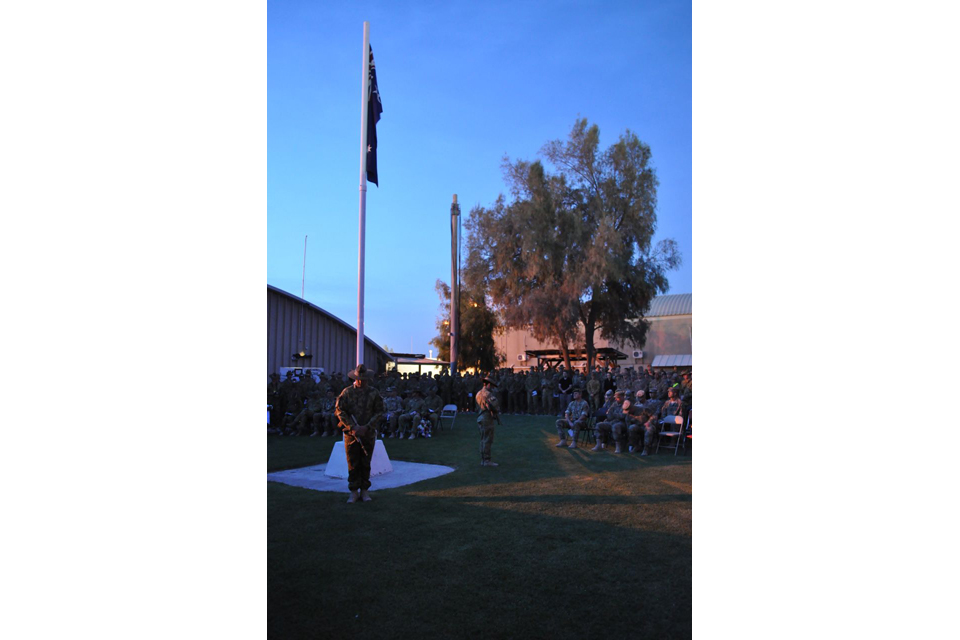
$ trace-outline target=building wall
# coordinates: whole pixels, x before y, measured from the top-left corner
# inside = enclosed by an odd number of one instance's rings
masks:
[[[644,345],[640,346],[629,343],[621,343],[613,342],[597,337],[594,344],[596,348],[612,347],[626,354],[628,358],[618,361],[619,366],[641,366],[651,363],[657,355],[677,355],[692,354],[692,315],[648,317],[650,324]],[[538,341],[526,331],[516,330],[509,330],[494,338],[497,349],[507,358],[503,366],[518,369],[536,367],[537,359],[533,358],[523,361],[518,361],[518,355],[528,350],[557,349],[557,345]],[[643,358],[637,359],[632,357],[634,350],[643,351]]]
[[[329,374],[340,372],[345,374],[356,366],[356,329],[317,307],[281,290],[268,286],[267,293],[267,374],[279,372],[281,367],[300,366],[311,369],[322,368]],[[364,362],[368,367],[377,371],[383,371],[389,358],[381,348],[365,336]],[[299,348],[302,309],[303,346],[312,357],[294,361],[291,357]]]

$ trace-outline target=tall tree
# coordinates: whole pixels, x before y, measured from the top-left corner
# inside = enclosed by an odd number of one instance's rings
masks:
[[[602,338],[643,344],[649,323],[642,319],[654,296],[668,290],[666,271],[681,264],[674,240],[665,240],[652,247],[652,240],[656,227],[656,191],[658,184],[649,147],[628,130],[607,151],[599,151],[599,127],[578,118],[567,140],[548,142],[540,152],[557,170],[550,175],[540,161],[532,162],[503,160],[504,177],[514,198],[508,203],[502,194],[491,208],[475,207],[465,225],[468,231],[465,280],[473,286],[486,288],[506,327],[529,328],[535,337],[559,346],[569,367],[569,348],[581,339],[586,347],[588,366],[595,364],[595,340],[598,330]]]
[[[500,326],[496,313],[487,305],[486,298],[479,290],[461,287],[460,336],[458,343],[457,369],[475,368],[481,371],[490,371],[500,365],[504,358],[495,349],[494,333]],[[450,328],[449,324],[451,287],[442,281],[437,279],[436,290],[441,298],[441,315],[437,321],[438,336],[429,342],[438,349],[438,359],[450,362]]]

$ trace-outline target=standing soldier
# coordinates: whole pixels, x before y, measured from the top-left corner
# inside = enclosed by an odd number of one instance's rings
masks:
[[[355,382],[342,391],[336,402],[336,414],[340,427],[344,434],[344,446],[348,468],[348,485],[351,495],[347,502],[352,504],[358,500],[366,502],[372,500],[367,491],[371,485],[370,478],[371,459],[376,443],[377,432],[376,428],[384,412],[383,400],[378,392],[372,385],[373,375],[362,363],[347,376]]]
[[[556,425],[560,438],[560,442],[555,446],[560,447],[565,446],[568,430],[573,429],[572,441],[569,445],[569,448],[576,448],[578,438],[580,431],[586,424],[589,418],[590,412],[589,406],[586,401],[582,400],[582,394],[580,388],[573,388],[573,399],[569,404],[565,412],[564,417],[556,421]]]
[[[481,466],[488,466],[495,467],[499,465],[491,460],[491,450],[494,437],[495,424],[499,421],[499,402],[492,389],[496,387],[495,383],[489,378],[482,378],[483,387],[477,394],[476,401],[480,412],[477,420],[480,433],[480,444]]]
[[[538,412],[539,404],[537,395],[540,384],[540,377],[538,373],[532,369],[527,372],[525,383],[527,407],[527,412],[532,415]]]
[[[547,371],[542,374],[541,379],[540,391],[541,405],[544,413],[552,416],[557,409],[558,400],[554,397],[557,391],[557,377],[552,371]],[[565,408],[567,403],[559,400],[559,408]]]
[[[592,405],[593,410],[596,411],[600,406],[600,399],[601,385],[598,376],[595,372],[590,374],[590,379],[587,383],[586,386],[588,396]]]

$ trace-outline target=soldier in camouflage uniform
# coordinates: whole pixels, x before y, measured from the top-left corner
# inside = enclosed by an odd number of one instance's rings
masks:
[[[602,387],[597,375],[595,372],[590,374],[590,378],[586,385],[587,395],[594,411],[595,410],[599,409],[601,403],[600,399],[600,395]]]
[[[476,396],[479,413],[477,420],[480,433],[480,446],[481,466],[488,466],[495,467],[499,465],[491,460],[491,450],[494,437],[495,424],[499,421],[499,402],[493,390],[496,386],[493,380],[483,377],[482,382],[483,386]]]
[[[622,407],[625,397],[625,392],[621,390],[614,391],[614,401],[608,409],[606,419],[596,425],[598,442],[602,439],[605,443],[612,435],[616,443],[616,448],[615,453],[621,453],[621,439],[625,440],[626,432]]]
[[[565,446],[568,432],[571,428],[573,432],[572,440],[568,448],[576,448],[578,438],[580,431],[586,424],[589,418],[590,412],[588,403],[582,399],[582,391],[578,388],[573,388],[573,399],[569,404],[565,412],[564,417],[556,421],[556,425],[560,438],[560,442],[555,446],[560,447]]]
[[[525,381],[527,413],[532,415],[539,412],[540,404],[538,394],[541,380],[539,374],[535,371],[531,370],[527,372]]]
[[[327,387],[326,396],[322,401],[318,422],[316,414],[314,418],[315,430],[314,435],[318,434],[322,437],[335,436],[336,432],[337,420],[335,413],[337,397],[332,387]]]
[[[417,427],[427,412],[422,394],[419,390],[414,390],[412,395],[406,402],[403,414],[399,416],[400,436],[401,440],[405,435],[410,439],[416,438]]]
[[[384,419],[384,437],[395,438],[399,427],[399,418],[403,410],[402,401],[397,395],[395,387],[387,387],[387,396],[383,399],[385,408]]]
[[[658,432],[659,424],[655,412],[650,411],[643,402],[643,390],[637,392],[636,401],[631,403],[628,409],[624,411],[628,432],[629,453],[640,451],[642,455],[647,455],[649,445]]]
[[[281,395],[280,391],[281,389],[280,377],[279,373],[273,373],[270,377],[271,379],[268,388],[267,397],[270,414],[269,422],[272,430],[279,432],[279,428],[282,423],[283,411]]]
[[[355,382],[342,391],[336,401],[336,414],[339,425],[344,434],[344,446],[348,468],[348,485],[351,495],[347,503],[372,500],[367,492],[370,486],[370,465],[377,437],[377,429],[384,411],[384,404],[379,392],[372,386],[373,374],[361,363],[347,375]]]
[[[426,412],[426,417],[431,425],[431,432],[436,431],[438,426],[443,405],[442,399],[436,393],[432,388],[427,391],[427,396],[424,401],[424,408]]]
[[[567,403],[562,403],[562,401],[555,397],[557,390],[557,378],[554,373],[547,371],[542,374],[540,389],[541,406],[544,414],[553,416],[559,407],[565,407]]]
[[[616,402],[613,390],[607,390],[604,397],[605,399],[604,404],[596,412],[596,416],[598,421],[595,426],[596,432],[596,445],[590,450],[595,451],[605,448],[607,440],[610,438],[610,426],[605,423],[608,414]],[[601,425],[605,425],[602,430]]]

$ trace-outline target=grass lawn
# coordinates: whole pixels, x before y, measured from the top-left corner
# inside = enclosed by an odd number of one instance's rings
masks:
[[[684,638],[691,637],[692,455],[673,456],[673,450],[648,456],[556,448],[555,418],[504,415],[494,437],[493,458],[498,468],[480,467],[477,414],[459,414],[454,431],[444,430],[428,440],[385,440],[392,460],[441,464],[457,468],[454,473],[395,489],[379,490],[374,476],[370,503],[346,504],[347,494],[314,491],[271,482],[268,486],[268,629],[271,638],[615,638]],[[326,463],[333,447],[333,438],[267,437],[268,472]]]

